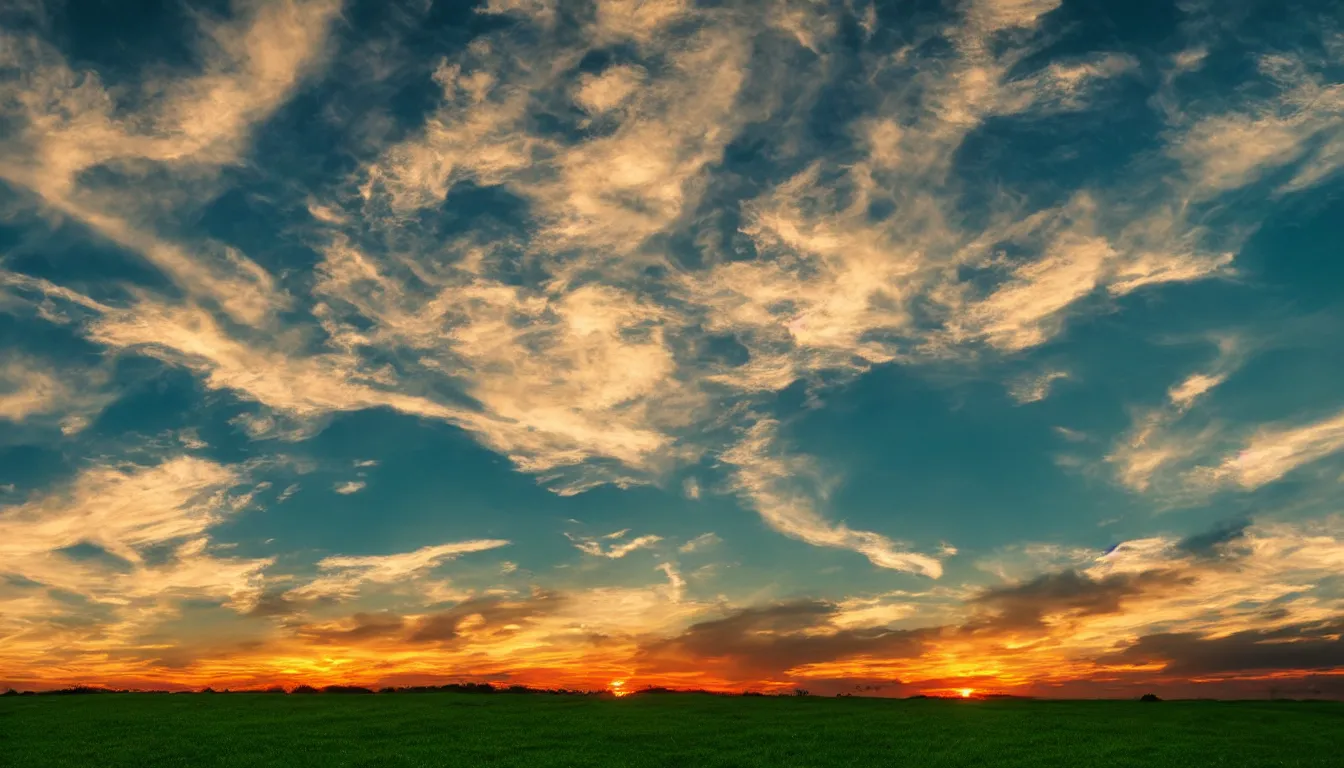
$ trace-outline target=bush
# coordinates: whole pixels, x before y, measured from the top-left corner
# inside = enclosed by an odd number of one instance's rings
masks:
[[[320,692],[317,689],[308,685],[299,685],[290,691],[291,694],[316,694]]]
[[[1140,699],[1140,701],[1145,702],[1158,702],[1162,700],[1156,695],[1151,693],[1143,695]]]

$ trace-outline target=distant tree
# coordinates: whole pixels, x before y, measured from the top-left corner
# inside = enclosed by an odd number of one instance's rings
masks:
[[[319,693],[318,689],[308,685],[299,685],[290,691],[291,694],[315,694]]]
[[[1140,701],[1145,702],[1158,702],[1162,700],[1155,694],[1148,693],[1140,696]]]
[[[12,688],[10,688],[0,695],[1,696],[6,697],[19,696],[20,694],[18,691]]]
[[[287,692],[283,686],[275,685],[267,688],[261,691],[262,693],[273,694],[284,694]]]
[[[793,690],[793,695],[799,697],[804,697],[810,695],[809,691],[805,689],[797,688]]]
[[[349,685],[328,685],[321,689],[323,693],[332,694],[373,694],[374,691],[365,687]]]
[[[210,687],[208,686],[200,691],[203,694],[212,694],[216,692]]]

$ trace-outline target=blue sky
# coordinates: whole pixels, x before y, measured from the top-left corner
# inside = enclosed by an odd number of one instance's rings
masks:
[[[1344,525],[1336,502],[1344,475],[1340,229],[1344,214],[1344,36],[1329,4],[1098,3],[1024,0],[937,3],[492,0],[486,3],[238,2],[226,3],[16,3],[0,15],[0,639],[0,683],[32,687],[88,682],[165,686],[473,678],[587,686],[639,684],[907,692],[966,688],[1051,695],[1128,695],[1137,689],[1261,696],[1268,685],[1341,695]]]

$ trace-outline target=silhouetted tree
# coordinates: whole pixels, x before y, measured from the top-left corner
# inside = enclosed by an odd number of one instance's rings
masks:
[[[347,685],[328,685],[321,689],[323,693],[332,694],[373,694],[374,691],[366,687]]]
[[[18,696],[21,694],[11,687],[2,694],[0,696],[7,697]]]
[[[299,685],[290,691],[291,694],[315,694],[319,693],[318,689],[308,685]]]
[[[1147,693],[1140,697],[1140,701],[1145,702],[1158,702],[1162,700],[1156,695],[1151,693]]]
[[[804,697],[810,695],[809,691],[805,689],[797,688],[793,690],[793,695],[799,697]]]

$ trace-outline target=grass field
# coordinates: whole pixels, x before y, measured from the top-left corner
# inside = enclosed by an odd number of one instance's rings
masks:
[[[121,694],[0,699],[0,766],[458,766],[830,766],[1130,766],[1188,768],[1199,766],[1344,766],[1344,703],[1243,702],[981,701],[715,697],[704,695],[644,696],[617,700],[583,697],[432,693],[354,696]]]

